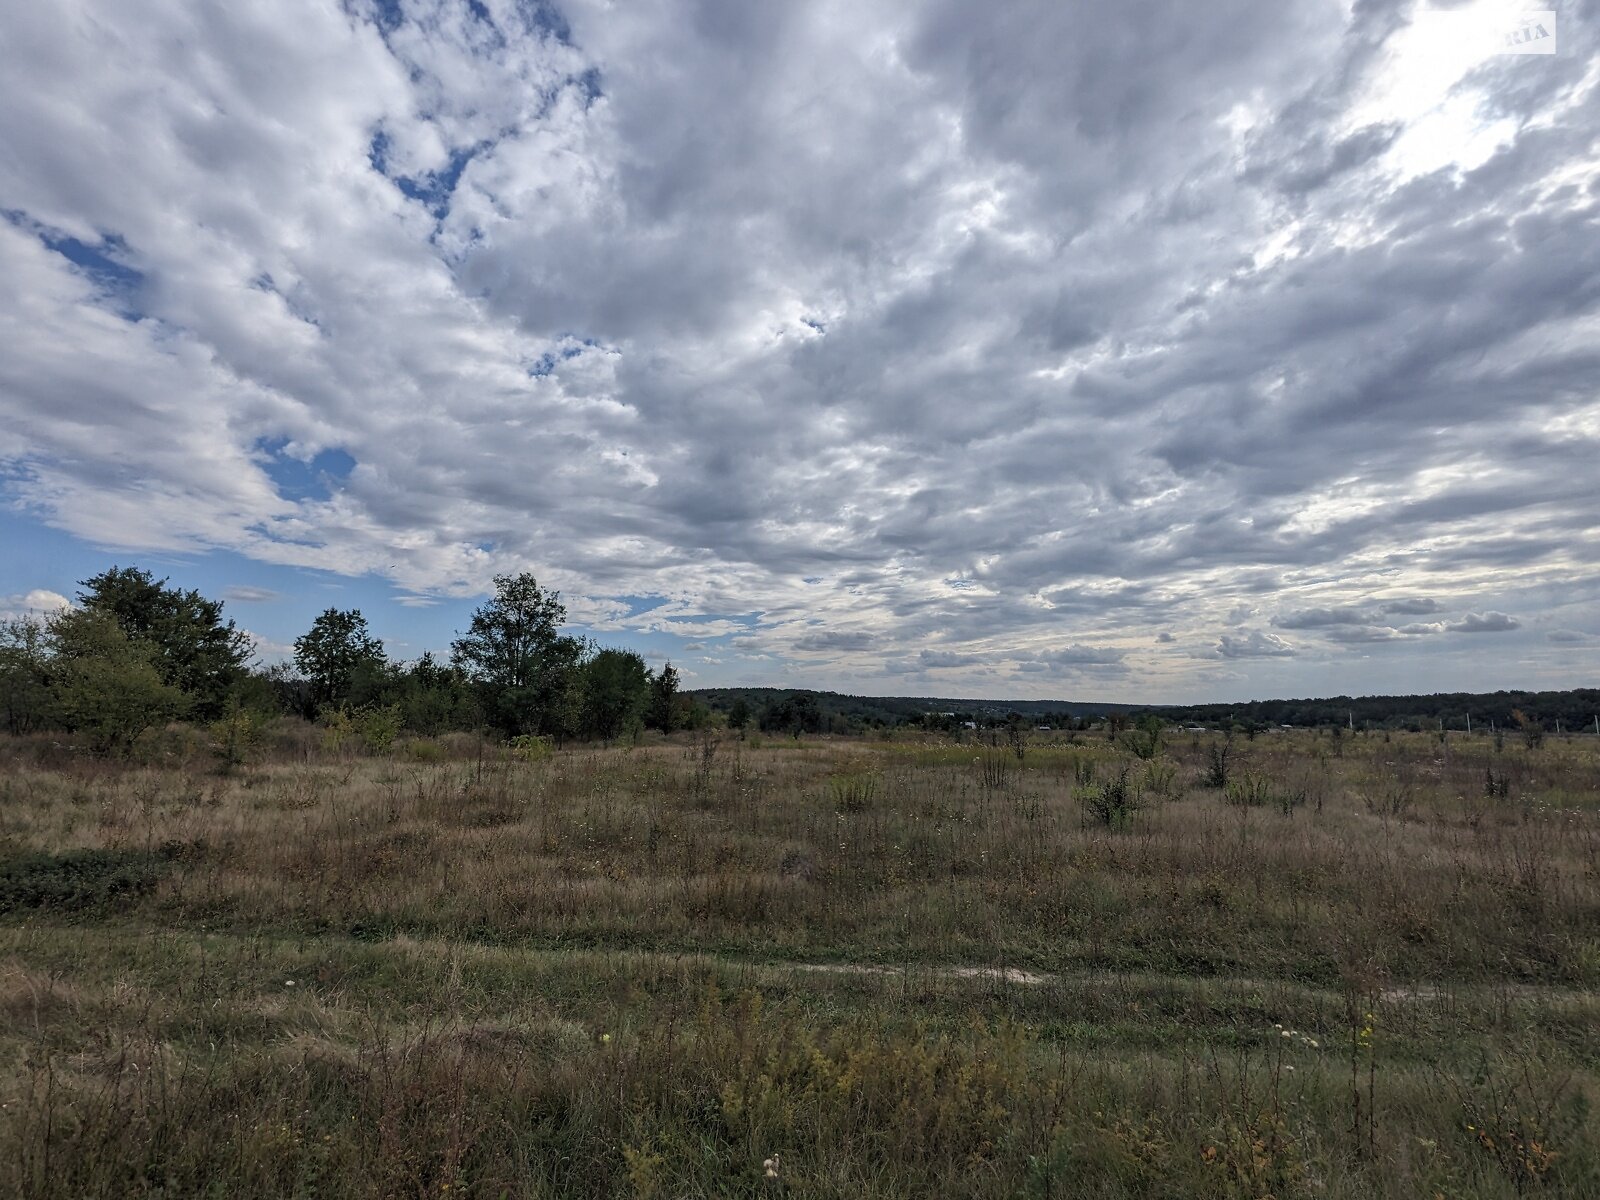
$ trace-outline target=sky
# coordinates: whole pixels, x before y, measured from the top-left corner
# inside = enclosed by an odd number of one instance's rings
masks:
[[[1048,0],[749,4],[746,0],[141,0],[0,1],[0,615],[49,611],[108,565],[136,565],[219,599],[272,662],[328,607],[359,607],[397,658],[444,650],[502,573],[529,571],[563,597],[574,632],[675,662],[688,685],[817,687],[856,693],[1164,702],[1596,684],[1600,634],[1600,0],[1578,0],[1530,18],[1508,4],[1424,5],[1412,0],[1147,0],[1095,9]]]

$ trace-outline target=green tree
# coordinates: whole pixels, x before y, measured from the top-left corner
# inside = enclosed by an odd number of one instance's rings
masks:
[[[1160,754],[1165,726],[1161,718],[1154,713],[1146,713],[1138,718],[1135,728],[1124,734],[1124,743],[1128,750],[1141,760],[1154,760]]]
[[[815,733],[821,731],[823,716],[815,696],[808,694],[789,694],[768,704],[761,715],[760,724],[763,731],[790,734],[797,737],[802,733]]]
[[[249,636],[222,616],[222,604],[205,598],[197,591],[175,589],[145,570],[115,567],[80,583],[79,601],[85,609],[111,615],[129,639],[151,646],[155,653],[152,660],[162,682],[191,696],[197,716],[209,718],[221,715],[228,696],[243,675],[252,653]]]
[[[49,715],[49,684],[48,641],[45,626],[39,621],[26,618],[17,618],[0,623],[0,709],[7,731],[13,735],[28,733],[44,725]]]
[[[586,649],[581,640],[558,633],[567,613],[556,592],[541,588],[531,573],[495,577],[496,595],[474,613],[468,632],[452,642],[452,659],[474,684],[485,719],[508,737],[531,733],[564,735],[576,725],[581,702],[581,666]]]
[[[646,724],[665,733],[671,733],[678,725],[680,715],[676,701],[679,684],[679,675],[668,660],[659,673],[652,676],[650,683],[650,696],[646,719]]]
[[[141,733],[185,714],[193,702],[178,687],[163,681],[158,665],[158,649],[150,642],[130,637],[111,614],[93,609],[68,609],[53,617],[46,626],[50,655],[50,698],[54,717],[66,730],[85,734],[95,752],[129,754]]]
[[[735,699],[730,707],[728,714],[728,724],[730,728],[743,732],[749,724],[751,719],[750,705],[742,696]]]
[[[294,661],[310,684],[310,697],[315,710],[346,704],[361,704],[374,700],[381,691],[387,662],[381,641],[371,635],[365,618],[358,608],[346,611],[329,608],[316,618],[310,630],[294,642]]]
[[[459,667],[437,662],[429,651],[399,675],[396,688],[404,727],[428,737],[450,729],[464,729],[472,726],[478,714],[469,679]]]
[[[601,649],[590,658],[583,667],[583,731],[585,736],[611,741],[641,717],[651,696],[650,675],[642,657],[634,652],[616,649]]]

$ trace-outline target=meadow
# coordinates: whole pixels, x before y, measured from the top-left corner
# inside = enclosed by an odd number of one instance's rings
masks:
[[[624,745],[509,748],[459,733],[368,756],[306,723],[281,720],[251,753],[218,755],[204,734],[178,727],[148,737],[134,762],[99,760],[45,734],[0,741],[0,1194],[33,1197],[931,1197],[1600,1197],[1600,739],[1277,730],[1252,738],[1170,731],[1159,746],[1104,733],[1030,733],[1015,746],[919,735],[761,740],[720,730]]]

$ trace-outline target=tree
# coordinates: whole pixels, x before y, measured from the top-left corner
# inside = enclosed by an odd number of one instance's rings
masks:
[[[1542,745],[1545,734],[1542,722],[1528,715],[1519,708],[1514,708],[1511,715],[1523,738],[1525,746],[1530,750],[1538,749]]]
[[[140,735],[147,729],[184,715],[191,706],[190,698],[174,685],[164,682],[158,669],[157,650],[150,642],[130,637],[110,613],[88,608],[64,610],[49,621],[47,628],[50,657],[50,697],[54,718],[67,730],[86,734],[95,752],[129,754]]]
[[[743,732],[750,722],[751,714],[748,702],[742,696],[735,699],[730,707],[727,720],[730,728]]]
[[[1143,760],[1154,760],[1160,753],[1164,732],[1164,723],[1160,717],[1152,713],[1146,713],[1139,717],[1134,729],[1124,734],[1124,743],[1131,753]]]
[[[115,567],[80,583],[79,601],[85,609],[110,615],[129,639],[153,647],[155,654],[152,660],[162,682],[191,696],[197,715],[208,719],[222,713],[229,693],[242,676],[252,653],[249,635],[222,617],[222,603],[206,599],[197,590],[182,591],[140,569]]]
[[[593,655],[583,666],[583,731],[586,736],[608,741],[616,737],[642,716],[651,696],[651,679],[643,658],[635,652],[616,649],[602,649]]]
[[[342,611],[330,607],[317,617],[309,631],[294,642],[294,661],[309,682],[312,705],[318,710],[342,704],[359,703],[375,698],[381,687],[387,662],[381,641],[371,636],[365,617],[358,609]]]
[[[452,642],[452,659],[474,683],[485,718],[508,737],[528,733],[566,734],[576,723],[575,711],[579,706],[579,670],[586,650],[581,640],[557,632],[567,613],[556,592],[541,588],[531,573],[495,576],[496,595],[474,613],[468,632]]]
[[[820,731],[822,724],[822,714],[815,696],[808,694],[789,694],[769,704],[764,710],[760,719],[760,725],[763,731],[790,734],[797,737],[802,733],[815,733]]]
[[[448,729],[470,727],[477,715],[469,681],[460,667],[437,663],[430,651],[426,653],[399,676],[396,684],[404,727],[429,737]]]
[[[45,625],[35,619],[17,618],[0,623],[0,709],[7,731],[14,735],[27,733],[42,726],[48,718],[49,700],[48,648]]]
[[[650,697],[646,720],[648,726],[669,734],[678,726],[679,715],[676,699],[679,683],[679,675],[668,660],[659,673],[650,679]]]

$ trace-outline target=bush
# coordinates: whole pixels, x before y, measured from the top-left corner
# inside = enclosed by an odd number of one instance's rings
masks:
[[[443,748],[438,742],[425,739],[413,739],[403,744],[403,750],[406,756],[416,762],[423,763],[432,763],[442,761],[445,757]]]
[[[523,734],[512,738],[509,743],[511,751],[517,758],[529,762],[538,762],[548,758],[553,752],[550,739],[541,735]]]
[[[1208,748],[1208,764],[1202,779],[1205,786],[1218,789],[1226,789],[1229,782],[1232,765],[1230,761],[1233,747],[1233,736],[1231,732],[1220,742],[1213,742]]]
[[[402,710],[397,704],[383,707],[365,709],[358,713],[355,721],[356,731],[365,750],[371,754],[388,753],[393,747],[402,727]]]
[[[210,750],[218,761],[220,769],[226,773],[244,765],[260,745],[263,721],[260,714],[239,705],[237,700],[231,700],[221,717],[210,725]]]
[[[1161,719],[1153,714],[1148,714],[1140,719],[1136,727],[1123,736],[1123,745],[1140,760],[1153,760],[1159,755],[1162,745],[1164,725]]]
[[[153,889],[177,850],[171,849],[160,853],[98,849],[80,849],[57,855],[34,853],[0,863],[0,913],[36,908],[75,911],[100,908],[117,899],[141,895]]]
[[[1086,811],[1093,820],[1108,828],[1121,828],[1130,825],[1140,799],[1137,783],[1131,780],[1128,768],[1124,766],[1116,775],[1097,787],[1092,787],[1084,793],[1083,802]]]

